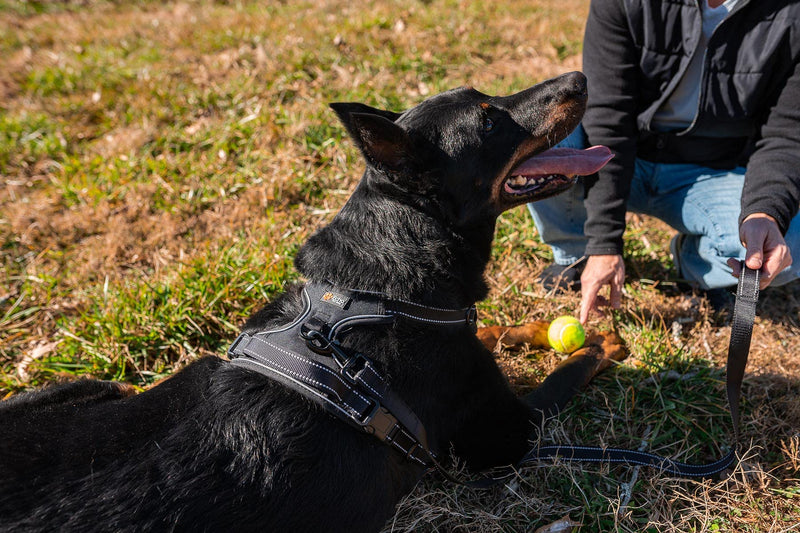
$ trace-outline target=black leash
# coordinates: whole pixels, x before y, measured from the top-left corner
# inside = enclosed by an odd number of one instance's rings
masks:
[[[713,476],[728,469],[735,463],[740,437],[740,423],[739,406],[742,382],[749,353],[752,332],[759,291],[759,271],[747,268],[742,260],[742,269],[739,279],[732,323],[727,363],[726,381],[727,395],[734,432],[734,438],[731,449],[724,457],[712,463],[695,465],[680,462],[664,457],[644,452],[625,449],[588,446],[574,446],[558,445],[537,447],[528,452],[515,467],[520,468],[530,464],[556,458],[565,461],[596,462],[601,463],[620,463],[653,467],[665,473],[692,478]],[[512,468],[492,475],[488,478],[479,482],[479,486],[486,486],[506,479],[515,474]]]

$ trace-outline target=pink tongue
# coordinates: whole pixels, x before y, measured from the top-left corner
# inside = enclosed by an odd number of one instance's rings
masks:
[[[510,175],[536,176],[541,175],[564,175],[568,176],[577,175],[583,176],[592,174],[598,171],[615,156],[606,146],[594,146],[583,150],[568,148],[553,148],[524,161],[513,170]]]

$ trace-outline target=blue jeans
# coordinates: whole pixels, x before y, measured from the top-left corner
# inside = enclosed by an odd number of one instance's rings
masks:
[[[731,257],[743,259],[746,252],[740,241],[738,221],[745,168],[741,167],[731,170],[719,170],[692,164],[663,164],[637,159],[628,204],[628,211],[652,216],[663,221],[685,236],[681,241],[675,261],[682,277],[704,289],[720,288],[737,284],[725,260]],[[583,181],[579,179],[576,185],[561,195],[528,205],[542,240],[552,248],[555,262],[561,265],[572,264],[583,256],[587,242],[583,230],[587,215],[583,202],[584,194]],[[785,239],[793,256],[793,264],[778,275],[771,284],[775,287],[800,278],[800,214],[792,220]],[[580,126],[558,146],[584,149],[587,145],[584,129]]]

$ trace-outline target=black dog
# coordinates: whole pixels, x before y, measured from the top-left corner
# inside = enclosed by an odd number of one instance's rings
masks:
[[[204,358],[144,393],[134,395],[124,386],[108,382],[80,381],[18,396],[0,403],[0,531],[378,531],[392,514],[399,499],[413,488],[427,468],[419,461],[332,416],[329,408],[290,383],[218,358]],[[578,174],[595,173],[610,157],[601,147],[583,153],[545,152],[579,124],[586,102],[585,78],[573,72],[508,97],[490,97],[468,87],[442,93],[399,115],[358,104],[332,104],[368,163],[364,177],[346,205],[330,224],[313,235],[300,251],[295,266],[312,283],[383,294],[385,298],[442,309],[466,309],[488,294],[483,274],[489,258],[496,218],[503,210],[564,191]],[[431,453],[446,456],[451,449],[473,469],[513,463],[523,455],[543,414],[553,413],[598,372],[625,354],[614,336],[594,336],[527,398],[515,398],[487,348],[499,340],[545,344],[543,322],[511,329],[486,329],[474,335],[468,318],[452,326],[396,314],[394,321],[358,326],[341,339],[340,352],[366,354],[391,391],[411,413],[397,418],[417,420],[426,429],[426,447]],[[243,330],[250,335],[296,322],[305,308],[303,287],[294,287],[248,320]],[[315,358],[333,357],[318,349]]]

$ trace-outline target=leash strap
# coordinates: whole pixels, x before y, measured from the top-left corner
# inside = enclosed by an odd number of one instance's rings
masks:
[[[741,272],[738,285],[728,352],[726,389],[734,430],[734,442],[738,445],[740,434],[739,435],[740,415],[739,409],[741,388],[749,353],[757,303],[759,295],[760,271],[747,268],[743,260],[741,263]]]
[[[728,401],[734,432],[734,439],[731,450],[722,458],[712,463],[697,465],[678,462],[668,458],[644,452],[625,449],[582,446],[567,446],[557,445],[534,448],[523,457],[517,467],[544,460],[558,458],[565,461],[622,463],[634,465],[650,466],[673,475],[689,477],[709,477],[724,471],[735,464],[740,435],[739,425],[740,421],[739,408],[741,386],[748,357],[756,307],[759,294],[759,271],[747,268],[742,260],[733,317],[727,363],[726,384]],[[490,476],[490,480],[499,481],[513,475],[513,470],[505,470]]]

